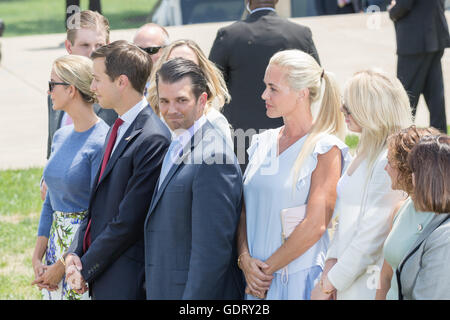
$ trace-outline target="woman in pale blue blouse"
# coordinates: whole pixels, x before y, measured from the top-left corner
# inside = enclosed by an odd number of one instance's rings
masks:
[[[243,271],[247,282],[246,299],[264,298],[278,300],[309,300],[311,291],[322,270],[329,240],[327,230],[332,214],[336,197],[336,185],[343,171],[351,159],[347,147],[338,137],[343,138],[345,123],[340,111],[341,103],[339,91],[332,76],[323,70],[311,56],[299,50],[285,50],[277,53],[271,58],[264,77],[266,88],[262,95],[266,103],[266,115],[272,118],[283,117],[284,126],[255,135],[248,150],[249,162],[244,175],[244,203],[238,231],[238,265]],[[282,209],[304,207],[306,213],[305,218],[294,226],[292,233],[288,235],[283,227],[280,214]]]
[[[412,197],[414,193],[414,188],[412,180],[412,172],[407,161],[408,156],[413,148],[420,140],[424,135],[436,135],[440,132],[433,128],[417,128],[413,125],[394,134],[388,138],[388,162],[385,168],[391,179],[391,189],[404,191],[408,196],[406,200],[399,203],[393,213],[393,221],[391,230],[384,244],[383,253],[385,259],[383,265],[380,276],[380,286],[376,294],[376,300],[398,300],[398,289],[396,276],[394,272],[409,249],[418,238],[435,214],[431,212],[418,212],[415,208]]]
[[[44,170],[43,177],[47,184],[48,189],[41,213],[38,230],[38,235],[32,261],[35,274],[35,283],[42,291],[45,299],[88,299],[87,293],[82,296],[70,289],[64,280],[64,264],[61,258],[70,245],[75,234],[86,213],[88,207],[91,188],[94,184],[94,179],[100,165],[103,145],[109,128],[105,122],[97,117],[93,109],[94,96],[90,89],[90,84],[92,80],[92,60],[82,56],[71,55],[59,58],[54,62],[49,83],[49,93],[55,110],[63,110],[72,118],[73,124],[61,128],[55,133],[52,144],[51,156]],[[41,262],[45,253],[45,263]]]

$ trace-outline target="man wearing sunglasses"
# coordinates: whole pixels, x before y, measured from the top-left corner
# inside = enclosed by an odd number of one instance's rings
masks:
[[[163,50],[162,49],[170,43],[168,31],[163,27],[157,24],[153,23],[147,23],[139,28],[134,36],[133,43],[140,48],[149,54],[154,65],[161,55]],[[149,81],[147,81],[144,92],[144,96],[147,96],[147,91],[150,84]]]
[[[157,60],[158,60],[162,53],[162,48],[170,44],[169,35],[165,28],[154,23],[147,23],[138,29],[133,39],[133,43],[142,49],[150,55],[152,60],[153,66]]]

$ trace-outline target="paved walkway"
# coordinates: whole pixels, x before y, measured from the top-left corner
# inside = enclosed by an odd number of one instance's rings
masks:
[[[24,168],[34,166],[44,166],[46,162],[47,124],[47,98],[46,94],[52,61],[66,53],[63,43],[66,34],[52,34],[50,35],[1,38],[3,58],[0,70],[0,169],[13,168]],[[321,61],[326,70],[334,72],[342,88],[347,79],[356,71],[368,67],[378,67],[395,74],[396,64],[394,28],[386,13],[380,13],[378,27],[375,18],[362,14],[303,18],[291,19],[311,28]],[[167,28],[172,39],[191,38],[199,44],[208,54],[218,29],[230,22],[183,26]],[[447,50],[442,60],[447,104],[447,121],[450,125],[450,50]],[[429,121],[428,112],[421,98],[418,110],[416,124],[427,127]],[[131,41],[136,29],[116,30],[111,32],[111,41],[122,39]],[[450,13],[446,18],[450,23]]]

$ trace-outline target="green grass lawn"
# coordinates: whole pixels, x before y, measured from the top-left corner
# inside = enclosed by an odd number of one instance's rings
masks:
[[[0,171],[0,300],[9,299],[40,299],[41,297],[39,290],[30,285],[34,278],[31,262],[32,253],[35,245],[37,228],[39,218],[39,214],[42,203],[39,192],[39,183],[42,172],[42,168],[32,168],[25,170],[10,170]]]
[[[5,24],[5,28],[4,37],[38,34],[61,33],[65,32],[65,0],[0,0],[0,18],[4,20]],[[108,18],[112,30],[119,29],[136,28],[147,22],[151,11],[158,0],[102,0],[102,14]],[[81,10],[88,9],[88,0],[80,0]]]

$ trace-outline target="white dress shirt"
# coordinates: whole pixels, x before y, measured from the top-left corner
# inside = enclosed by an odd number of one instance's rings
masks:
[[[274,8],[270,7],[261,7],[263,8],[258,8],[251,11],[250,14],[252,14],[256,12],[264,10],[268,10],[276,12],[276,10]]]
[[[187,130],[177,130],[173,132],[173,139],[166,155],[163,161],[159,182],[158,188],[160,187],[170,169],[176,162],[179,158],[181,150],[190,142],[192,138],[199,129],[204,125],[207,120],[203,114],[199,119],[195,121],[193,125]]]
[[[130,126],[134,121],[138,115],[148,104],[147,100],[145,98],[141,98],[143,99],[139,102],[120,117],[124,122],[119,128],[118,131],[116,140],[112,151],[111,154],[112,155],[117,146],[123,137],[125,133]]]

